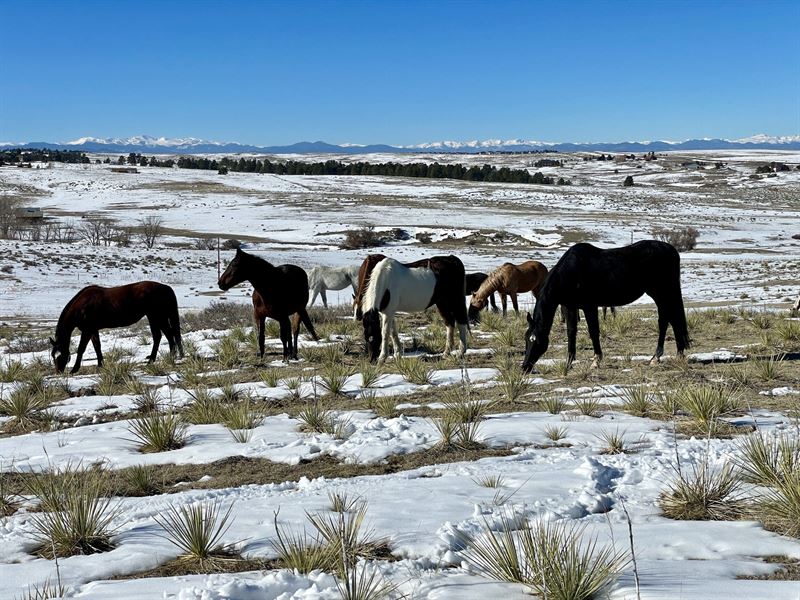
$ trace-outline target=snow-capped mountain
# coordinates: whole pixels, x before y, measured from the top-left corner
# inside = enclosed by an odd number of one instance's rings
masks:
[[[758,134],[749,137],[732,140],[712,138],[699,138],[682,141],[588,142],[575,143],[565,142],[549,142],[521,139],[496,139],[461,141],[441,141],[402,146],[375,144],[364,145],[355,143],[332,144],[321,141],[311,142],[301,142],[284,146],[258,146],[229,142],[210,141],[191,137],[183,138],[170,138],[142,135],[125,138],[82,137],[64,144],[57,144],[46,142],[10,143],[0,144],[1,147],[45,148],[103,153],[179,154],[246,153],[293,154],[331,153],[360,154],[381,152],[396,153],[454,153],[559,151],[564,152],[586,151],[605,152],[638,152],[682,150],[761,149],[800,150],[800,135],[776,136]]]

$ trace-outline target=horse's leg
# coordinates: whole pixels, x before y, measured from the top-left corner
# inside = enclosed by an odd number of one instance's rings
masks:
[[[502,308],[502,313],[505,318],[507,311],[507,298],[506,294],[502,292],[498,292],[500,296]]]
[[[326,289],[327,288],[323,287],[320,290],[320,296],[323,303],[323,305],[326,309],[328,307],[326,293]]]
[[[566,310],[568,345],[568,350],[567,367],[571,366],[576,357],[576,343],[578,320],[578,308],[567,308]]]
[[[495,294],[493,293],[489,295],[489,299],[492,311],[493,312],[497,312],[498,310],[495,299]]]
[[[511,296],[512,305],[516,314],[518,315],[519,313],[517,294],[513,293],[509,295]]]
[[[161,330],[159,326],[154,319],[148,316],[148,321],[151,331],[153,338],[153,347],[151,353],[148,357],[148,362],[152,363],[157,359],[157,354],[161,339],[162,335]]]
[[[92,335],[91,340],[92,344],[95,351],[98,366],[103,366],[103,359],[99,335],[99,332],[96,332]]]
[[[288,316],[283,316],[278,319],[280,330],[280,336],[283,348],[283,361],[288,362],[291,355],[291,324]]]
[[[297,313],[295,313],[292,318],[292,326],[293,348],[293,354],[292,358],[297,359],[299,330],[301,321],[301,316]]]
[[[466,323],[459,323],[457,324],[459,331],[459,343],[460,341],[459,350],[459,356],[463,358],[466,353],[467,347],[467,339],[468,327]]]
[[[594,352],[594,358],[592,364],[592,368],[597,368],[603,357],[600,342],[600,336],[598,314],[597,306],[589,309],[584,309],[584,314],[587,326],[592,343]]]
[[[608,307],[604,306],[603,305],[602,310],[603,320],[605,321],[606,319]],[[585,312],[584,310],[584,314],[586,314]]]
[[[258,339],[259,359],[263,359],[265,352],[265,325],[266,317],[260,317],[255,319],[258,335]]]
[[[77,350],[75,362],[71,372],[73,374],[79,370],[84,352],[90,340],[94,333],[90,331],[82,332]]]
[[[312,291],[312,295],[309,303],[309,307],[313,305],[316,299],[319,292],[319,290],[318,286],[314,286],[311,291]]]
[[[402,358],[404,352],[404,348],[399,336],[397,324],[396,316],[392,316],[391,321],[391,328],[392,344],[394,348],[395,358]]]
[[[380,313],[381,323],[381,332],[382,336],[380,353],[378,359],[378,364],[383,364],[388,354],[390,331],[390,320],[385,313]],[[397,351],[396,346],[394,351]]]
[[[657,345],[654,356],[651,359],[650,364],[658,364],[663,353],[665,339],[667,328],[669,324],[669,318],[666,307],[664,306],[665,302],[657,302],[658,316],[658,329],[659,329]]]
[[[444,358],[445,357],[449,356],[452,351],[453,343],[454,343],[455,331],[454,322],[450,321],[446,321],[445,325],[446,327],[446,342],[443,354]]]

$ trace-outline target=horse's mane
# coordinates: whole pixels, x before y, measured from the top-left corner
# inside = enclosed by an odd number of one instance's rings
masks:
[[[390,258],[385,258],[376,265],[371,272],[367,288],[362,299],[362,311],[365,312],[379,308],[379,304],[384,292],[388,286],[388,279],[398,262]]]
[[[65,322],[66,317],[69,313],[72,307],[85,291],[91,288],[101,287],[95,285],[91,285],[84,288],[77,293],[70,299],[62,310],[56,325],[55,336],[56,342],[60,342],[61,334],[65,334],[64,330],[67,326]]]
[[[242,255],[255,262],[261,266],[265,266],[270,268],[274,268],[274,265],[268,261],[254,254],[249,253],[242,251]]]
[[[502,283],[502,278],[507,266],[512,263],[504,263],[503,265],[491,272],[475,293],[476,299],[482,301],[501,287]]]

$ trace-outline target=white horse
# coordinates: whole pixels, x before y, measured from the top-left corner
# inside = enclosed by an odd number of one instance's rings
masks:
[[[465,283],[463,263],[454,256],[429,258],[427,266],[408,267],[393,259],[387,258],[378,263],[373,270],[362,302],[364,331],[371,359],[382,363],[388,354],[390,338],[397,358],[402,355],[402,345],[399,339],[395,315],[398,311],[409,312],[422,312],[435,303],[443,318],[447,329],[447,338],[444,352],[447,356],[453,347],[455,327],[458,326],[460,339],[460,357],[465,354],[467,347],[467,322],[466,307],[463,299]],[[378,313],[380,317],[380,329],[378,329]]]
[[[308,273],[309,290],[312,294],[309,306],[313,305],[317,295],[320,295],[324,306],[327,308],[327,303],[326,290],[332,290],[336,291],[344,289],[349,285],[352,286],[354,294],[357,290],[359,266],[351,267],[334,267],[318,266],[311,269]]]
[[[798,296],[798,298],[794,305],[793,309],[795,313],[800,313],[800,296]]]

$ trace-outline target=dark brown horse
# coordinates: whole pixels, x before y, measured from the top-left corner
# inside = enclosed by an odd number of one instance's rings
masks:
[[[560,304],[566,309],[568,341],[568,364],[575,360],[578,310],[583,310],[595,354],[595,364],[602,359],[599,335],[598,306],[620,306],[632,303],[645,293],[652,298],[658,309],[658,340],[653,362],[657,362],[662,356],[667,327],[672,326],[679,356],[690,344],[680,284],[680,255],[671,244],[654,240],[645,240],[621,248],[601,249],[586,243],[579,243],[569,248],[549,273],[539,293],[533,316],[529,313],[523,369],[528,372],[548,347],[550,333],[557,308]]]
[[[487,273],[477,272],[466,274],[466,284],[465,295],[470,296],[475,293],[486,280],[488,277]],[[494,295],[494,293],[489,295],[489,300],[493,311],[498,311]]]
[[[72,373],[76,373],[80,368],[82,357],[90,340],[93,345],[97,359],[98,366],[102,366],[103,360],[98,330],[129,326],[139,321],[142,317],[147,317],[153,337],[153,349],[147,360],[152,363],[156,358],[162,334],[167,338],[171,354],[177,350],[183,358],[177,300],[174,292],[170,286],[151,281],[141,282],[110,288],[93,285],[84,288],[70,300],[62,311],[57,324],[54,338],[49,338],[52,345],[51,357],[58,372],[64,372],[70,358],[69,344],[72,332],[76,327],[82,332]]]
[[[300,322],[304,324],[314,340],[318,339],[317,335],[306,310],[308,299],[308,279],[305,271],[300,267],[289,264],[275,266],[265,260],[237,249],[235,257],[218,280],[219,289],[226,290],[245,281],[249,281],[254,288],[252,298],[254,309],[253,317],[258,330],[259,357],[264,357],[265,331],[265,318],[269,317],[279,322],[284,360],[297,359],[297,344]]]
[[[466,353],[468,324],[464,299],[465,281],[464,266],[460,259],[452,255],[433,257],[404,265],[391,258],[386,258],[378,262],[369,277],[369,282],[361,300],[363,315],[362,319],[370,360],[382,362],[388,354],[389,339],[393,340],[396,356],[402,354],[402,346],[398,337],[395,316],[396,311],[413,312],[423,311],[432,305],[436,305],[445,323],[447,330],[445,355],[453,348],[455,327],[459,330],[461,357]]]

